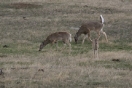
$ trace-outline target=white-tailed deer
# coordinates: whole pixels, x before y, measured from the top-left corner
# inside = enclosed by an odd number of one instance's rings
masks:
[[[100,21],[102,22],[90,22],[82,24],[82,25],[78,31],[75,35],[75,37],[74,37],[76,44],[78,40],[78,37],[82,34],[86,35],[83,39],[82,44],[83,44],[88,35],[89,40],[92,42],[91,38],[90,37],[90,31],[92,31],[92,30],[96,32],[97,32],[98,36],[98,41],[100,37],[100,33],[103,33],[105,37],[107,42],[108,42],[107,36],[105,32],[103,30],[104,23],[104,19],[102,15],[100,15]]]
[[[94,39],[92,42],[92,46],[93,50],[94,58],[98,58],[96,59],[100,58],[98,56],[98,52],[99,46],[98,39]]]
[[[71,34],[67,32],[56,32],[51,34],[46,38],[47,39],[43,41],[40,46],[39,51],[41,51],[45,45],[46,46],[48,44],[53,44],[58,42],[59,41],[63,41],[63,43],[67,44],[70,48],[71,50],[71,44],[70,43],[72,40]]]

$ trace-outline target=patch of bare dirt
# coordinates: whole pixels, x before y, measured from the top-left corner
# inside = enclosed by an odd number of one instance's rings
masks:
[[[17,9],[22,9],[35,8],[40,8],[41,6],[41,5],[30,3],[13,3],[9,5],[11,6],[9,7]]]

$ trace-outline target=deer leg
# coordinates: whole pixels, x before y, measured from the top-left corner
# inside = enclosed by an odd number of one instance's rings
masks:
[[[90,36],[90,32],[89,31],[88,36],[89,39],[92,43],[92,40]]]
[[[70,43],[68,44],[69,48],[69,49],[71,53],[71,44]]]
[[[93,53],[93,58],[95,58],[95,51],[94,46],[95,48],[94,41],[92,41],[92,45]]]
[[[65,41],[65,45],[66,43],[69,47],[69,52],[70,50],[69,54],[71,51],[71,43],[70,45],[69,41]]]
[[[64,45],[63,43],[64,47],[62,47],[62,50],[65,50],[67,45],[64,41]]]
[[[94,59],[96,56],[95,49],[93,49],[94,53],[93,52],[94,55]]]
[[[71,50],[71,44],[69,43],[67,43],[69,47],[70,52]]]
[[[100,32],[104,34],[102,35],[104,35],[107,42],[108,42],[107,35],[104,31],[102,31]]]
[[[96,50],[97,52],[97,60],[99,58],[98,55],[98,49]]]
[[[83,39],[82,44],[84,44],[84,42],[87,37],[87,35],[85,35]]]
[[[56,46],[56,50],[58,50],[58,42],[56,41],[52,41],[51,44],[52,48],[54,43]]]
[[[56,42],[56,50],[58,50],[58,42]]]
[[[64,45],[63,50],[66,48],[66,44],[65,40],[63,40],[61,41],[65,44],[62,45]]]
[[[97,40],[99,40],[100,36],[101,36],[99,31],[98,33],[97,31],[98,36]]]
[[[96,40],[95,38],[92,42],[93,49],[94,53],[94,58],[97,58],[98,60],[98,50],[99,46],[97,38]]]
[[[106,36],[105,37],[107,42],[108,42],[108,40],[107,36],[105,32],[102,33]]]

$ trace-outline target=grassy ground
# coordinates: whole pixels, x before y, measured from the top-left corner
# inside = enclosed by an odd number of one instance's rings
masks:
[[[87,0],[53,0],[22,0],[24,1],[16,0],[2,0],[0,4],[0,20],[1,18],[0,27],[0,67],[4,74],[0,76],[0,88],[89,88],[132,88],[132,71],[132,57],[132,36],[131,38],[132,33],[131,31],[132,25],[131,21],[132,17],[131,0],[112,0],[108,1],[102,0],[93,0],[95,1]],[[68,52],[68,48],[64,48],[62,42],[59,42],[59,48],[57,51],[54,44],[54,46],[47,45],[42,51],[43,52],[38,52],[39,46],[42,41],[51,33],[58,31],[66,31],[71,33],[73,38],[77,30],[73,29],[79,28],[83,22],[86,22],[90,20],[95,20],[99,21],[99,15],[101,14],[105,17],[105,24],[104,31],[107,33],[109,41],[107,44],[103,35],[98,43],[100,43],[99,54],[99,59],[97,60],[93,58],[92,46],[90,42],[86,40],[84,44],[85,45],[81,45],[82,35],[79,39],[79,44],[75,44],[73,39],[72,43],[72,49],[70,55]],[[95,33],[93,33],[92,38],[95,37]],[[120,61],[113,61],[113,59],[117,59]]]

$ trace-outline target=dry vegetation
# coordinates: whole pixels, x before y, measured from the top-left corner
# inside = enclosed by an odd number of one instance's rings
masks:
[[[0,7],[0,20],[1,18],[0,27],[0,70],[2,69],[3,73],[0,76],[0,88],[132,88],[132,52],[132,22],[132,1],[130,0],[82,0],[1,0]],[[68,49],[63,49],[63,46],[61,42],[59,44],[59,50],[56,51],[55,46],[48,45],[41,51],[43,52],[38,52],[39,46],[42,41],[51,33],[58,31],[66,31],[72,33],[74,37],[77,30],[73,29],[79,28],[82,23],[91,20],[95,20],[99,21],[99,16],[101,13],[105,19],[105,24],[104,31],[108,34],[109,43],[105,43],[104,37],[101,37],[100,41],[99,56],[100,60],[95,60],[93,57],[92,44],[87,40],[84,45],[81,45],[81,38],[80,39],[80,44],[75,44],[73,40],[72,45],[72,49],[71,54],[68,53]],[[95,37],[93,32],[93,37]]]

